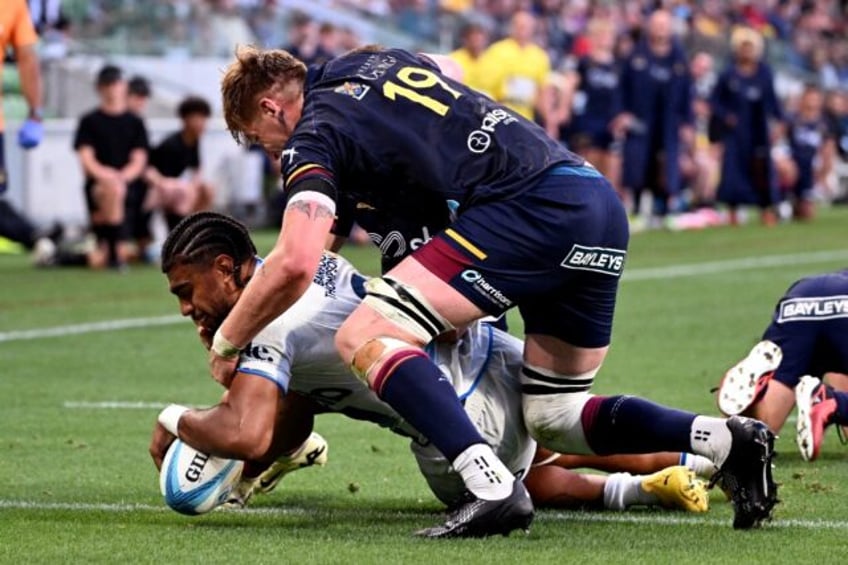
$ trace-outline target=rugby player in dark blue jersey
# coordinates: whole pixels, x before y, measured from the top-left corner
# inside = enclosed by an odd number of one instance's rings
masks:
[[[284,51],[243,48],[227,70],[222,87],[225,118],[238,141],[258,143],[281,160],[287,200],[279,242],[216,334],[209,360],[214,378],[225,383],[231,379],[235,356],[259,330],[299,298],[314,275],[341,196],[372,207],[414,201],[414,195],[428,191],[457,204],[457,219],[382,277],[369,280],[366,299],[339,330],[335,339],[341,356],[390,405],[437,446],[464,479],[470,498],[443,525],[421,532],[428,537],[484,536],[528,527],[534,512],[524,487],[510,475],[465,415],[452,387],[422,351],[424,343],[487,315],[497,315],[518,305],[527,333],[522,376],[525,420],[532,435],[544,446],[559,452],[589,453],[694,452],[714,460],[733,495],[736,527],[749,529],[770,516],[777,489],[770,476],[774,437],[764,424],[745,418],[716,419],[673,410],[633,397],[595,397],[588,392],[608,349],[618,281],[623,268],[628,238],[626,215],[611,185],[592,167],[548,137],[542,129],[442,73],[437,60],[395,49],[365,48],[309,69]]]
[[[824,378],[839,389],[848,390],[848,269],[836,272],[805,278],[793,284],[777,304],[770,324],[763,335],[763,341],[757,344],[745,358],[727,372],[717,392],[718,407],[727,415],[744,414],[764,421],[776,434],[780,431],[793,407],[798,406],[797,439],[802,456],[807,460],[816,459],[822,441],[824,428],[831,423],[848,424],[848,397],[821,383]]]

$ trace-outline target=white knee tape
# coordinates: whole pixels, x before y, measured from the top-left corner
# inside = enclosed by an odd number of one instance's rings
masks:
[[[536,367],[528,366],[529,372],[522,371],[521,380],[525,392],[522,399],[523,411],[526,426],[531,436],[542,446],[561,453],[586,454],[593,454],[586,440],[582,425],[582,411],[587,401],[593,396],[588,392],[598,368],[579,375],[570,376],[557,374],[549,370]],[[526,390],[537,390],[539,394],[528,394]]]
[[[364,303],[398,326],[411,334],[423,344],[430,342],[433,338],[454,328],[452,324],[437,312],[417,289],[388,277],[381,278],[375,277],[365,283],[366,296]]]

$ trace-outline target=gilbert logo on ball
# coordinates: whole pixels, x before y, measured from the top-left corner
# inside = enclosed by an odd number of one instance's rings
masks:
[[[164,458],[160,473],[160,489],[167,505],[177,512],[188,515],[196,515],[206,513],[226,502],[232,489],[241,476],[244,462],[211,456],[198,451],[179,440],[175,440]]]

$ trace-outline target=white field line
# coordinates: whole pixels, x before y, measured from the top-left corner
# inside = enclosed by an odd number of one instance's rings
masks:
[[[569,511],[567,512],[541,512],[538,516],[538,521],[547,522],[614,523],[640,525],[682,526],[705,526],[731,528],[730,518],[720,519],[698,516],[634,513],[630,514],[614,512],[587,512]],[[114,513],[135,512],[171,512],[164,504],[160,505],[129,503],[40,502],[20,500],[0,500],[0,510],[62,511],[81,512],[110,512]],[[762,529],[777,528],[799,528],[815,530],[848,530],[848,521],[840,520],[830,520],[778,519],[764,525]],[[224,511],[234,514],[281,516],[286,515],[308,515],[312,510],[302,507],[265,507]]]
[[[622,281],[634,281],[663,280],[702,275],[786,266],[814,264],[835,261],[848,261],[848,250],[828,250],[806,253],[757,256],[727,260],[673,265],[662,267],[632,269],[624,272]],[[121,319],[89,323],[14,331],[0,332],[0,343],[56,337],[137,328],[171,325],[181,322],[184,318],[176,315]]]
[[[133,401],[65,401],[62,407],[70,409],[108,409],[131,410],[139,410],[156,409],[160,410],[167,406],[167,403],[157,402]]]
[[[622,281],[638,281],[664,279],[723,273],[732,271],[751,270],[766,268],[812,264],[834,261],[848,261],[848,250],[828,250],[804,253],[756,256],[725,260],[674,265],[662,267],[633,269],[629,271],[625,269]]]
[[[181,316],[177,315],[165,315],[167,316],[146,317],[109,320],[97,322],[14,331],[0,332],[0,343],[5,342],[27,340],[102,332],[114,331],[128,329],[172,325],[187,320]]]

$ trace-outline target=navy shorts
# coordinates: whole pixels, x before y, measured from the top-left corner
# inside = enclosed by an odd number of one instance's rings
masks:
[[[595,348],[609,345],[618,285],[624,264],[629,236],[626,214],[612,186],[592,166],[572,167],[560,166],[550,172],[532,188],[512,199],[483,203],[464,210],[456,221],[413,254],[417,261],[450,285],[486,313],[497,316],[514,306],[518,307],[525,324],[525,333],[550,335],[580,347]]]
[[[764,333],[763,339],[771,340],[781,348],[783,355],[782,361],[773,378],[790,388],[794,388],[805,374],[821,378],[828,372],[848,374],[848,270],[806,278],[797,282],[777,304],[771,323]]]

